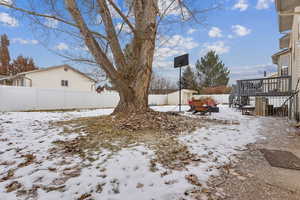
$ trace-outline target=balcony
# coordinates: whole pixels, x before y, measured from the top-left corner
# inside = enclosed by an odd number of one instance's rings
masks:
[[[279,77],[264,78],[258,79],[253,79],[241,80],[237,81],[237,90],[238,96],[291,96],[293,92],[292,89],[292,81],[291,76],[281,76]]]

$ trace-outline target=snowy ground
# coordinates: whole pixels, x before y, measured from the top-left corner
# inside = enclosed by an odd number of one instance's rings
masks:
[[[260,122],[258,118],[249,116],[243,116],[238,112],[221,105],[220,112],[209,116],[201,117],[201,119],[210,119],[210,122],[205,123],[203,128],[197,130],[193,133],[185,135],[179,138],[181,142],[185,143],[193,153],[197,153],[202,160],[198,165],[189,165],[185,171],[171,171],[159,166],[159,171],[153,172],[149,170],[150,161],[154,153],[142,145],[124,149],[113,155],[107,150],[103,150],[100,154],[95,155],[96,161],[91,162],[83,161],[78,157],[73,156],[65,157],[54,157],[49,151],[53,146],[52,142],[59,140],[66,140],[76,136],[75,134],[67,136],[60,134],[60,128],[50,126],[49,122],[92,116],[109,114],[113,111],[109,109],[90,110],[78,112],[16,112],[0,114],[0,199],[10,200],[21,199],[45,199],[49,200],[56,199],[90,199],[119,200],[161,199],[166,200],[188,198],[184,195],[185,191],[195,188],[185,179],[186,175],[193,174],[197,175],[204,188],[206,182],[211,175],[218,175],[218,167],[227,163],[248,144],[262,138],[259,132]],[[165,111],[177,111],[177,106],[165,106],[161,107],[152,107],[156,110]],[[213,119],[222,120],[227,123],[214,123]],[[8,188],[18,188],[18,190],[7,192]],[[28,155],[36,156],[32,160],[28,160]]]

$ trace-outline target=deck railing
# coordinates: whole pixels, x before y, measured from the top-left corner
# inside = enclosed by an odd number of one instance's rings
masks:
[[[253,79],[241,80],[237,81],[237,86],[238,86],[237,90],[238,96],[290,96],[292,93],[292,81],[291,76],[282,76],[278,77],[266,78],[257,79]]]

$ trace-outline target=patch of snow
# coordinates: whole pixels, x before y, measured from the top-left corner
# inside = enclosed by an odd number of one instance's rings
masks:
[[[265,139],[259,132],[260,125],[260,121],[257,117],[241,115],[241,113],[237,111],[221,105],[219,113],[211,113],[213,115],[206,117],[210,119],[223,120],[227,120],[227,123],[234,122],[231,125],[225,124],[218,124],[214,126],[206,126],[197,130],[192,134],[185,136],[181,137],[181,141],[189,146],[191,152],[204,156],[205,164],[201,166],[196,174],[199,175],[199,179],[204,182],[208,179],[210,175],[216,175],[218,167],[223,165],[229,162],[232,156],[241,152],[240,150],[244,150],[247,144],[253,143],[260,139]]]
[[[36,162],[16,170],[14,177],[7,181],[0,182],[0,199],[11,200],[24,199],[24,196],[17,197],[16,192],[5,193],[5,187],[14,180],[21,183],[25,189],[29,189],[36,185],[58,186],[65,185],[64,190],[47,192],[41,189],[37,189],[38,199],[75,199],[86,193],[91,194],[93,199],[108,199],[112,200],[123,199],[137,200],[144,199],[160,199],[167,200],[183,198],[188,199],[183,193],[188,189],[195,187],[188,183],[184,176],[194,173],[204,185],[210,176],[218,174],[218,167],[229,162],[229,157],[237,153],[248,144],[256,141],[260,137],[258,129],[260,125],[259,119],[251,116],[244,116],[226,106],[220,106],[220,113],[214,113],[210,116],[203,117],[203,119],[234,120],[240,124],[217,124],[212,126],[208,125],[192,133],[180,137],[181,142],[185,143],[193,153],[200,155],[203,162],[196,165],[189,165],[185,171],[174,171],[164,176],[160,175],[167,170],[160,165],[157,172],[149,172],[150,161],[154,155],[152,151],[142,146],[127,148],[113,154],[105,149],[99,155],[95,155],[96,161],[89,163],[84,163],[78,156],[60,157],[53,157],[49,151],[53,146],[52,142],[59,140],[67,140],[77,136],[75,134],[67,135],[61,135],[61,128],[53,127],[48,123],[76,118],[110,114],[113,110],[109,109],[88,110],[68,112],[13,112],[1,114],[0,118],[0,179],[4,177],[9,170],[15,168],[26,160],[22,155],[31,154],[36,155]],[[165,112],[178,110],[178,106],[154,106],[154,110]],[[64,180],[66,170],[78,174],[71,178]],[[4,161],[13,162],[8,165],[1,165]],[[87,165],[78,171],[75,170],[83,164]],[[188,110],[189,106],[183,106],[183,110]],[[50,167],[56,170],[50,171]]]

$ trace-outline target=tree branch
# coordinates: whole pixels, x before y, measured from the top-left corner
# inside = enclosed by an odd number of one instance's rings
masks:
[[[66,5],[68,10],[69,11],[80,30],[86,44],[91,53],[94,57],[96,62],[100,65],[110,78],[111,79],[117,82],[120,78],[120,74],[116,70],[113,65],[110,61],[107,56],[103,51],[95,39],[85,23],[85,22],[79,10],[75,1],[76,0],[65,0]]]
[[[109,2],[115,10],[119,15],[121,18],[122,16],[122,18],[128,26],[129,26],[133,33],[135,32],[135,28],[134,27],[128,19],[128,16],[125,16],[122,12],[112,0],[108,0]]]
[[[58,17],[50,15],[43,14],[33,11],[27,10],[22,8],[16,7],[15,6],[3,3],[0,2],[0,6],[4,6],[21,12],[24,13],[26,13],[30,15],[46,18],[51,19],[53,19],[66,24],[74,27],[79,28],[76,24],[72,23]],[[107,40],[107,37],[97,32],[95,32],[91,31],[92,34],[96,35],[96,36],[101,38]]]
[[[106,1],[102,0],[97,0],[100,9],[99,10],[99,11],[104,24],[104,26],[112,52],[115,59],[116,64],[118,68],[121,68],[127,65],[123,51],[122,51],[120,43],[118,38],[116,32],[114,25],[112,21],[112,17],[108,7]]]

